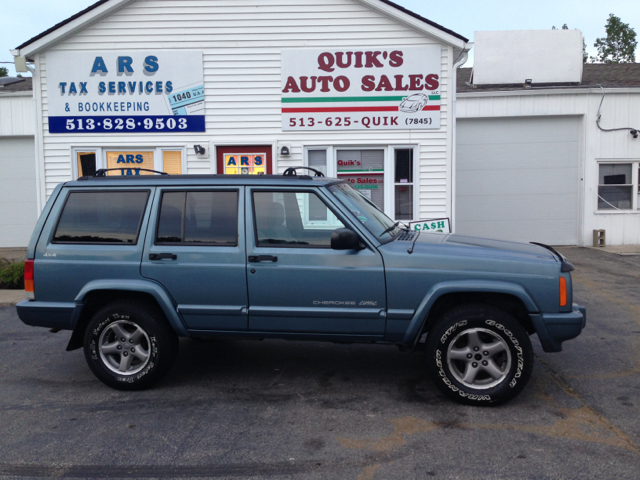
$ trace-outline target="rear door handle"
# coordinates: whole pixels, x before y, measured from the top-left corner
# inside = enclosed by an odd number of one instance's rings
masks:
[[[277,262],[278,258],[277,256],[265,255],[261,255],[257,256],[249,256],[248,259],[249,262],[254,263],[266,261]]]
[[[157,260],[168,259],[175,260],[177,259],[177,255],[170,253],[150,253],[149,256],[149,260]]]

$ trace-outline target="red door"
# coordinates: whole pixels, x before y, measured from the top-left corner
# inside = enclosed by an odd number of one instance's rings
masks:
[[[217,147],[217,170],[218,174],[252,174],[257,175],[272,174],[272,148],[269,144],[268,146],[239,146]]]

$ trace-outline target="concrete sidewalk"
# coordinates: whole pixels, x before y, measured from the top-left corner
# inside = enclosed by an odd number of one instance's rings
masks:
[[[623,256],[629,256],[640,255],[640,245],[620,245],[616,246],[594,247],[586,247],[596,250],[600,250],[605,252]]]
[[[0,248],[0,258],[5,258],[9,260],[14,260],[21,261],[26,258],[26,254],[27,248]]]
[[[25,299],[25,290],[18,290],[0,289],[0,307],[7,306],[15,306],[19,302]]]

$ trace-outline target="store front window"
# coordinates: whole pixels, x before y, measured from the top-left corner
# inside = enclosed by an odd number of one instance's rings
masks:
[[[111,176],[119,176],[151,175],[155,173],[141,170],[146,169],[164,172],[171,175],[179,175],[183,173],[183,149],[179,147],[162,147],[134,150],[125,149],[119,150],[105,150],[99,147],[91,148],[80,147],[72,151],[75,158],[75,178],[86,176],[93,176],[99,169],[115,169],[106,173]]]
[[[183,173],[182,166],[182,151],[178,150],[162,150],[162,155],[163,167],[162,171],[171,175],[178,175]]]
[[[108,175],[122,175],[126,176],[137,175],[153,175],[153,172],[145,171],[140,169],[155,170],[154,155],[154,151],[106,151],[106,159],[107,169],[117,169],[108,172]]]
[[[261,175],[272,174],[271,146],[235,146],[223,147],[216,147],[217,153],[217,173],[229,175]]]
[[[397,220],[410,220],[414,218],[413,211],[413,170],[414,166],[413,157],[413,149],[395,149],[394,168],[394,195],[395,199],[394,218]]]
[[[225,155],[224,166],[224,174],[231,174],[235,175],[239,174],[244,175],[264,175],[266,172],[266,165],[265,163],[266,153],[254,154],[247,153],[245,154],[229,154]]]
[[[337,150],[336,154],[337,172],[338,177],[347,180],[355,188],[381,210],[384,211],[384,149],[364,149],[362,150]]]
[[[94,175],[97,169],[97,156],[95,151],[90,152],[76,152],[77,167],[78,177],[86,176],[90,176]]]

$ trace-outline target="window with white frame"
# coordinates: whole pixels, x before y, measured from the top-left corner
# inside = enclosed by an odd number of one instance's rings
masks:
[[[184,148],[180,147],[124,148],[88,148],[78,147],[73,149],[74,172],[76,178],[94,175],[98,169],[117,169],[107,173],[111,175],[146,175],[153,174],[140,169],[145,169],[161,171],[175,175],[183,173]]]
[[[395,220],[412,220],[414,216],[413,211],[414,202],[413,173],[414,166],[413,149],[398,148],[394,150],[394,216]]]
[[[100,159],[97,150],[85,149],[75,150],[75,156],[77,172],[76,178],[86,176],[93,176],[99,167]]]
[[[598,185],[598,210],[608,210],[612,211],[625,210],[634,210],[638,209],[638,199],[640,192],[638,181],[638,173],[640,162],[626,162],[606,163],[602,162],[599,164]]]
[[[416,193],[414,177],[415,173],[414,146],[366,147],[313,147],[305,148],[306,165],[321,171],[328,176],[335,176],[350,182],[355,188],[389,216],[399,220],[413,220],[415,213],[415,197]],[[310,220],[314,218],[313,208],[306,217]],[[318,215],[326,213],[322,208],[318,208]],[[385,188],[386,181],[390,185]],[[325,220],[317,217],[317,221]]]

